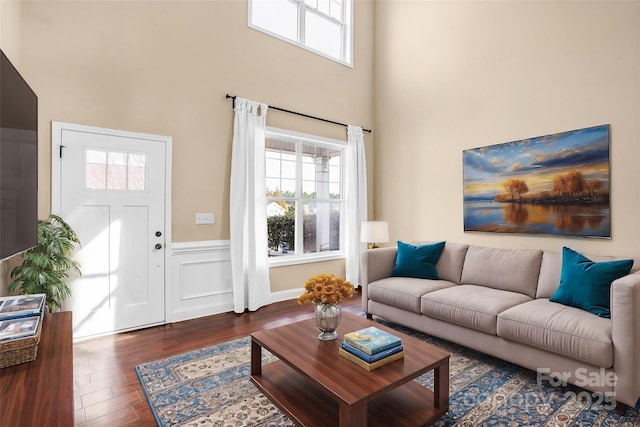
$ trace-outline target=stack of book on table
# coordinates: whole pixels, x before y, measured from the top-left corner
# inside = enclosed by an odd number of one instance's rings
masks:
[[[340,355],[370,371],[404,357],[403,345],[400,338],[394,335],[381,330],[373,326],[367,328],[345,334],[344,339],[339,350]]]
[[[34,294],[32,295],[20,295],[16,296],[0,297],[0,342],[5,341],[34,336],[38,330],[38,326],[42,319],[44,306],[46,298],[45,294]]]

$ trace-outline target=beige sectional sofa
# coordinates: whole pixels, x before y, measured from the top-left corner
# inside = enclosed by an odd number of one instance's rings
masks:
[[[640,273],[634,271],[638,266],[637,260],[630,274],[614,281],[611,287],[611,318],[603,318],[584,310],[548,301],[559,286],[562,263],[562,253],[537,250],[510,250],[447,242],[436,265],[438,280],[390,276],[396,261],[397,247],[368,250],[363,256],[362,307],[369,318],[374,315],[500,358],[538,372],[539,378],[552,377],[603,394],[610,401],[635,406],[640,394]],[[606,261],[614,258],[590,257],[594,261]]]

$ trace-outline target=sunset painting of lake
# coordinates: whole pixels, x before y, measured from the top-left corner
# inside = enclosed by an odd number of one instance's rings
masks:
[[[464,215],[464,231],[478,231],[504,233],[544,234],[607,238],[611,235],[609,194],[610,190],[609,152],[610,138],[610,126],[606,124],[592,127],[467,150],[463,151]]]

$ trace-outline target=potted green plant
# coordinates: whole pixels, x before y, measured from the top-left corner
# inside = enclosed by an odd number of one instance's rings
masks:
[[[51,214],[48,219],[38,221],[37,236],[37,245],[25,251],[23,263],[15,267],[11,273],[12,282],[8,286],[8,291],[12,293],[19,287],[19,294],[46,294],[46,303],[51,312],[59,311],[62,307],[62,302],[71,296],[71,290],[65,281],[69,276],[69,270],[74,270],[79,276],[81,273],[80,264],[71,258],[71,254],[80,242],[77,236],[70,226],[59,216]]]

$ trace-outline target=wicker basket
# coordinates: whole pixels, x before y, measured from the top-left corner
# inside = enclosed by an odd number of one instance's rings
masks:
[[[3,368],[35,360],[37,355],[38,345],[40,340],[42,325],[44,318],[41,318],[41,320],[38,324],[37,333],[33,336],[0,342],[0,368]]]

